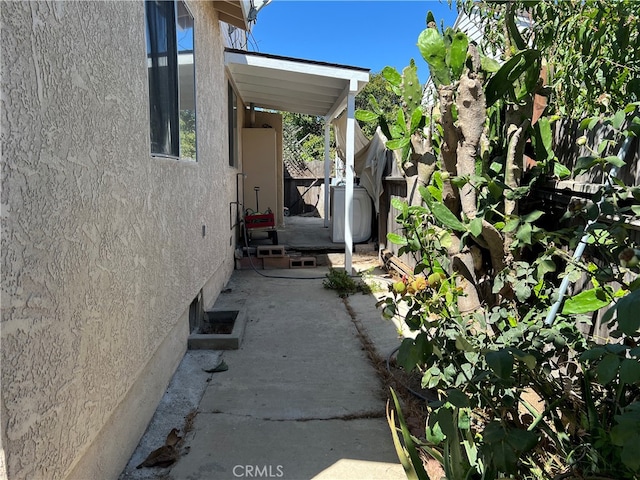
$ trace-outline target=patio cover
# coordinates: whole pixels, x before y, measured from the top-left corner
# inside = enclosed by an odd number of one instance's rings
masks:
[[[346,129],[345,152],[346,173],[345,204],[345,270],[351,274],[353,247],[352,238],[353,210],[353,190],[355,143],[355,97],[369,81],[369,69],[363,68],[232,49],[225,49],[225,64],[237,92],[245,105],[252,105],[259,108],[305,114],[323,117],[325,122],[325,226],[328,226],[329,184],[330,163],[329,152],[329,138],[331,121],[346,110]]]

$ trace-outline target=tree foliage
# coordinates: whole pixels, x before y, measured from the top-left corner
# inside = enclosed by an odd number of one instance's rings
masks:
[[[284,148],[288,155],[294,156],[296,160],[301,160],[307,162],[324,159],[324,121],[322,117],[289,112],[283,112]],[[372,95],[378,100],[389,121],[396,115],[401,103],[399,98],[393,91],[380,73],[373,73],[369,82],[355,98],[356,109],[367,107],[369,99]],[[376,126],[370,123],[358,122],[367,138],[373,138]],[[330,154],[332,158],[335,154],[335,142],[333,129],[330,131]]]
[[[576,74],[575,90],[557,73],[587,60],[558,54],[563,45],[557,43],[553,65],[548,63],[554,52],[535,32],[563,17],[564,6],[558,15],[537,16],[529,33],[515,27],[521,12],[558,6],[558,2],[497,2],[482,6],[491,10],[496,45],[503,54],[499,62],[492,61],[460,32],[437,28],[432,16],[427,16],[427,29],[419,36],[418,47],[431,72],[437,91],[437,103],[431,115],[415,102],[415,61],[401,73],[388,69],[383,76],[402,97],[404,103],[390,123],[374,99],[371,111],[357,111],[358,117],[388,126],[389,142],[407,178],[408,201],[392,200],[400,228],[387,239],[416,260],[414,271],[389,287],[390,296],[380,302],[385,318],[400,316],[414,334],[400,344],[396,361],[407,370],[420,372],[423,387],[436,391],[439,400],[428,403],[429,415],[422,447],[439,450],[447,478],[636,478],[640,473],[640,462],[629,445],[638,439],[640,404],[640,322],[633,312],[640,299],[640,248],[628,237],[629,222],[640,213],[640,188],[627,186],[610,172],[625,165],[625,159],[606,152],[609,146],[640,133],[640,102],[625,102],[634,86],[621,71],[604,71],[603,65],[618,61],[622,54],[634,68],[634,53],[598,49],[598,38],[613,48],[613,41],[596,21],[598,3],[585,0],[575,14],[587,24],[582,41],[595,42],[593,63]],[[551,104],[547,111],[589,115],[580,125],[588,130],[606,124],[612,135],[576,163],[573,174],[596,169],[606,181],[592,196],[560,212],[535,193],[549,181],[573,173],[556,162],[551,135],[552,116],[534,116],[534,100],[545,96]],[[610,308],[604,318],[613,332],[607,342],[581,334],[577,324],[594,320],[597,310]],[[415,462],[416,439],[400,441],[398,433],[406,430],[398,413],[399,431],[389,417],[401,462]],[[562,297],[563,286],[581,279],[585,286],[568,299]],[[545,62],[551,72],[552,86],[545,85]],[[420,468],[405,470],[422,479]],[[587,247],[589,255],[572,254]],[[606,94],[606,105],[597,99]]]
[[[458,5],[467,12],[477,11],[485,21],[484,35],[486,51],[501,52],[508,58],[524,45],[539,51],[548,67],[548,84],[552,98],[552,110],[548,113],[578,117],[621,110],[629,103],[640,100],[640,16],[637,0],[568,0],[560,1],[544,0],[540,1],[481,2],[469,1],[460,1]],[[506,13],[508,9],[517,13],[515,20]],[[519,21],[520,29],[513,28]]]
[[[180,137],[180,157],[185,158],[196,160],[196,120],[195,111],[191,110],[181,110],[180,113],[179,123]]]

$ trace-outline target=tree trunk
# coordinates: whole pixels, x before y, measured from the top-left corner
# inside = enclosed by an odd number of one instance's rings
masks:
[[[454,85],[442,85],[438,87],[438,94],[441,113],[441,124],[443,128],[444,136],[444,141],[441,147],[441,153],[445,170],[449,173],[449,178],[443,181],[443,203],[453,212],[458,212],[459,199],[457,190],[451,183],[450,178],[458,175],[457,166],[457,159],[458,137],[457,129],[454,123],[452,107],[454,103]]]
[[[479,146],[484,127],[486,116],[486,102],[482,83],[475,72],[467,70],[462,76],[459,83],[456,102],[458,112],[459,140],[457,151],[457,170],[459,175],[469,177],[475,174],[476,159],[479,154]],[[475,218],[477,213],[477,197],[475,188],[471,182],[468,182],[460,188],[460,201],[463,213],[470,219]],[[475,51],[475,47],[469,46],[470,52]]]

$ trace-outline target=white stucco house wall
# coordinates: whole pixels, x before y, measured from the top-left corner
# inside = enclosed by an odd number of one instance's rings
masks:
[[[229,225],[229,202],[236,200],[236,176],[242,165],[230,165],[228,134],[228,79],[223,58],[230,24],[246,29],[247,1],[185,1],[194,21],[197,132],[197,161],[151,155],[150,110],[145,31],[145,5],[144,1],[1,2],[1,215],[2,297],[1,340],[0,479],[116,479],[138,442],[187,346],[190,307],[196,298],[204,308],[212,305],[234,268],[235,231]]]
[[[234,270],[234,252],[239,239],[238,204],[243,165],[243,131],[268,122],[281,134],[281,120],[274,110],[318,115],[325,118],[325,158],[329,153],[329,123],[347,109],[346,164],[353,166],[355,96],[369,80],[369,69],[245,52],[246,33],[265,0],[89,1],[0,2],[0,134],[2,162],[0,180],[1,273],[0,374],[0,479],[117,479],[137,445],[187,347],[187,340],[198,313],[212,305]],[[185,155],[187,142],[178,137],[178,110],[195,106],[197,155]],[[167,53],[160,50],[168,24],[175,26]],[[350,202],[345,202],[345,232],[349,232],[353,214]],[[351,270],[351,241],[345,242],[345,262]],[[177,33],[192,28],[192,43]]]

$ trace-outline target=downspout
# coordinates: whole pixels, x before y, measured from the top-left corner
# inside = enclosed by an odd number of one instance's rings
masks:
[[[557,314],[566,294],[570,281],[569,276],[565,276],[562,282],[559,290],[558,299],[552,306],[545,320],[545,325],[550,326],[554,323]],[[584,252],[590,235],[589,231],[593,224],[597,222],[598,218],[588,221],[585,227],[585,231],[576,249],[572,258],[573,262],[580,260]],[[617,156],[619,159],[624,160],[633,138],[629,136],[625,140],[622,145]],[[613,167],[607,175],[606,179],[608,187],[613,187],[611,177],[617,175],[618,171],[618,167]],[[603,197],[596,205],[600,208],[604,201]]]

